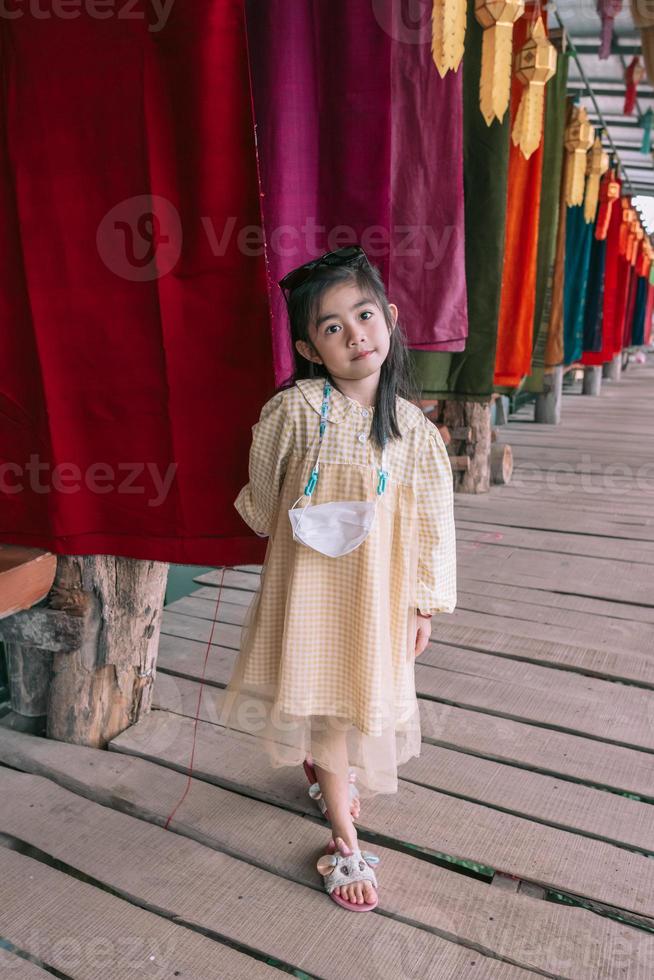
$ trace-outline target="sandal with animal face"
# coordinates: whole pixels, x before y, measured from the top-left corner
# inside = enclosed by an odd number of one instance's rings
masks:
[[[310,784],[308,792],[310,797],[318,806],[321,812],[328,821],[330,819],[325,801],[323,797],[322,793],[312,761],[309,758],[304,760],[303,766]],[[348,775],[349,787],[349,800],[351,806],[354,799],[359,798],[359,793],[355,784],[356,776],[354,769],[349,769]]]
[[[380,861],[379,856],[367,850],[362,851],[359,847],[353,849],[349,848],[350,853],[346,855],[337,850],[335,843],[331,840],[328,849],[329,853],[323,854],[317,861],[317,869],[322,876],[324,886],[331,899],[342,907],[352,911],[369,912],[378,906],[378,894],[371,903],[356,903],[348,900],[339,895],[334,894],[334,889],[362,881],[369,881],[377,891],[378,887],[377,880],[373,869]]]

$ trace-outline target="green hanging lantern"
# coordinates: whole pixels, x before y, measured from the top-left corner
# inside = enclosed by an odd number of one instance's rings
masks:
[[[646,154],[651,151],[651,136],[652,122],[654,118],[654,111],[649,107],[646,112],[639,116],[638,122],[643,128],[643,135],[640,152]]]

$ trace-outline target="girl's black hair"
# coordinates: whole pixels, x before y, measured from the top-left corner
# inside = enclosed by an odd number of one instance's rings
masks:
[[[313,346],[308,327],[318,315],[321,297],[325,290],[337,284],[353,283],[376,300],[382,311],[390,333],[389,351],[381,367],[371,430],[371,435],[379,447],[390,439],[402,438],[396,415],[396,395],[417,402],[421,395],[404,333],[398,319],[394,328],[389,304],[379,270],[363,255],[345,265],[331,266],[319,266],[310,277],[290,292],[287,301],[295,366],[294,373],[280,385],[277,391],[293,386],[298,379],[325,377],[336,387],[325,365],[315,363],[302,356],[296,348],[296,340],[302,340]]]

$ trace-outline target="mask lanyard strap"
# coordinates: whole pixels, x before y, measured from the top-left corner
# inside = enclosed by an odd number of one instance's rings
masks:
[[[319,474],[319,463],[323,442],[323,438],[327,423],[327,417],[329,409],[330,397],[332,388],[328,381],[326,381],[323,390],[323,401],[321,407],[321,418],[319,428],[319,447],[315,463],[308,482],[304,491],[305,495],[311,497],[317,483]]]
[[[311,497],[318,481],[320,456],[323,442],[323,438],[327,423],[326,421],[329,408],[329,401],[332,388],[328,381],[326,381],[323,390],[323,401],[321,407],[321,417],[319,431],[319,446],[315,462],[308,482],[303,493],[294,503],[293,508],[305,496],[310,497],[306,506],[311,505]]]
[[[386,451],[386,444],[384,443],[381,456],[381,465],[378,470],[379,478],[377,488],[377,500],[385,491],[389,475],[389,471],[385,469]]]

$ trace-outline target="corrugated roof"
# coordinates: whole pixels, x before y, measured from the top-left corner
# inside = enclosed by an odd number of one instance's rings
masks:
[[[611,56],[605,60],[598,59],[601,26],[594,0],[557,0],[556,5],[548,4],[550,28],[557,25],[557,14],[577,54],[581,68],[577,64],[574,56],[570,58],[568,92],[581,94],[580,103],[585,106],[594,125],[601,125],[600,112],[622,166],[621,177],[626,178],[625,190],[631,194],[654,195],[654,162],[651,153],[640,152],[643,130],[637,119],[650,108],[654,109],[654,87],[646,78],[638,84],[637,103],[632,116],[624,116],[623,109],[625,90],[624,73],[634,54],[642,55],[640,33],[633,23],[628,1],[616,18]],[[589,94],[582,76],[586,78],[594,95]],[[605,139],[605,147],[611,152],[611,147]]]

